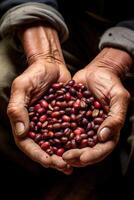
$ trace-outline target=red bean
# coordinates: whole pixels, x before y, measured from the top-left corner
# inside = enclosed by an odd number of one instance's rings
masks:
[[[50,145],[51,144],[47,141],[43,143],[42,143],[41,147],[44,151],[45,150],[49,149]]]
[[[75,140],[75,141],[79,143],[80,142],[82,138],[81,139],[81,135],[76,135]]]
[[[70,86],[72,86],[76,83],[75,82],[74,80],[70,80],[67,84]]]
[[[71,124],[70,122],[70,126],[73,130],[74,129],[77,127],[77,123],[76,122],[72,122]]]
[[[65,128],[64,130],[64,134],[67,136],[68,135],[70,135],[71,131],[71,129],[69,128]]]
[[[95,134],[94,130],[91,130],[87,132],[88,137],[91,138],[95,135]]]
[[[72,139],[71,141],[71,145],[72,149],[77,148],[77,145],[75,139]]]
[[[53,135],[58,138],[59,138],[63,136],[64,136],[65,133],[63,132],[59,132],[61,131],[57,132]]]
[[[37,143],[41,141],[42,139],[42,135],[40,134],[36,134],[35,138],[34,139],[36,143],[37,141]]]
[[[96,109],[100,109],[101,108],[101,104],[97,101],[94,101],[94,106]]]
[[[52,112],[51,117],[54,118],[58,118],[60,116],[60,112],[58,111],[54,111],[56,112]]]
[[[48,104],[46,100],[41,100],[40,103],[41,107],[46,108],[48,107]]]
[[[62,137],[61,140],[62,143],[67,143],[68,139],[67,137]]]
[[[87,90],[83,92],[83,96],[86,97],[86,98],[91,96],[91,92],[88,90]]]
[[[107,115],[106,111],[104,111],[102,106],[98,99],[81,83],[77,83],[76,84],[74,80],[70,80],[65,86],[63,83],[53,83],[51,87],[45,93],[36,103],[28,108],[29,118],[30,122],[29,127],[28,137],[32,139],[45,151],[50,155],[55,154],[61,157],[65,151],[76,148],[93,147],[98,143],[97,131],[101,124],[105,119]]]
[[[66,149],[70,149],[72,145],[71,142],[72,141],[68,141],[64,146]]]
[[[42,114],[46,111],[45,110],[44,108],[40,108],[36,111],[40,114]]]
[[[29,133],[28,131],[28,135],[31,139],[35,139],[36,135],[34,132],[30,131]]]
[[[88,137],[88,135],[86,133],[84,134],[85,133],[81,134],[81,138],[83,139],[87,139]]]
[[[31,121],[36,122],[38,122],[38,117],[36,116],[34,116]]]
[[[63,122],[61,125],[62,128],[69,128],[70,127],[70,123],[68,122]]]
[[[64,148],[59,148],[56,153],[58,156],[62,156],[64,152]]]
[[[87,139],[82,139],[80,146],[80,148],[82,148],[87,147],[88,141]]]
[[[62,118],[64,122],[70,122],[70,117],[67,115],[63,115]]]
[[[34,107],[35,112],[36,111],[41,108],[41,105],[40,104],[36,104]]]
[[[54,151],[53,152],[53,148],[50,148],[46,150],[46,153],[50,154],[48,155],[53,155]]]
[[[67,92],[64,97],[65,97],[66,102],[67,101],[70,101],[71,99],[71,94],[68,92]]]
[[[46,115],[42,115],[39,119],[39,121],[43,123],[44,122],[47,120],[47,116]]]
[[[94,119],[94,123],[96,124],[100,124],[104,121],[103,118],[98,117]]]
[[[63,85],[63,83],[54,83],[53,85],[52,83],[52,88],[56,89],[60,89]]]

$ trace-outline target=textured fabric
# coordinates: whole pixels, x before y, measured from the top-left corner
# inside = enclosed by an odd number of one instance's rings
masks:
[[[35,3],[35,2],[39,3],[43,3],[51,6],[57,9],[58,5],[57,6],[57,1],[55,0],[30,0],[32,1],[24,0],[12,0],[14,1],[8,0],[1,0],[0,3],[0,17],[7,11],[11,8],[13,7],[21,4],[30,2],[31,3]]]
[[[68,35],[68,30],[66,24],[65,24],[63,19],[59,12],[50,6],[44,4],[38,3],[26,3],[12,8],[8,11],[3,16],[0,21],[0,31],[1,37],[8,37],[12,39],[13,39],[16,31],[18,29],[22,26],[28,24],[33,23],[38,21],[44,23],[46,22],[52,25],[58,31],[60,40],[61,40],[61,43],[67,39]],[[16,40],[16,35],[15,38]]]
[[[123,27],[113,27],[107,30],[106,31],[102,36],[99,44],[99,48],[101,49],[105,47],[109,47],[107,46],[118,48],[126,51],[133,56],[134,56],[134,31],[130,29]]]

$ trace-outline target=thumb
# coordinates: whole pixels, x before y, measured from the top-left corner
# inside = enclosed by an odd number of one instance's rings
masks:
[[[125,90],[119,91],[121,92],[117,94],[111,99],[110,106],[110,110],[108,114],[108,116],[101,125],[98,131],[98,137],[100,141],[104,142],[108,140],[112,137],[116,137],[116,140],[120,139],[119,138],[119,134],[122,127],[124,123],[126,115],[128,104],[130,96],[128,92],[124,89]]]
[[[25,93],[22,89],[17,89],[16,91],[12,91],[10,99],[7,110],[7,113],[8,115],[12,126],[13,132],[16,136],[25,136],[25,135],[29,128],[29,119],[28,112],[26,108],[26,98],[27,100]]]

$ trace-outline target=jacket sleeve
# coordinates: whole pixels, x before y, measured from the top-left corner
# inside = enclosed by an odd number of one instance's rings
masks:
[[[112,27],[105,31],[100,40],[99,47],[101,49],[105,47],[112,47],[116,48],[121,49],[127,52],[133,57],[134,57],[134,19],[132,19],[128,20],[119,22],[116,26]]]
[[[34,2],[43,3],[44,3],[53,7],[56,9],[58,8],[57,1],[55,0],[37,0],[39,1],[34,0],[30,1],[26,0],[13,0],[15,1],[7,0],[1,0],[0,3],[0,17],[8,10],[13,7],[19,5],[23,3],[27,3],[29,2],[34,3],[32,2],[36,3]]]
[[[0,11],[1,15],[0,22],[0,36],[3,38],[7,37],[5,38],[15,39],[17,30],[26,25],[37,22],[42,22],[43,24],[48,23],[54,27],[57,31],[59,34],[59,38],[61,42],[63,42],[67,39],[68,35],[68,29],[62,16],[59,12],[58,9],[57,1],[55,0],[35,0],[31,1],[23,0],[16,0],[12,1],[8,0],[1,0],[0,3]]]

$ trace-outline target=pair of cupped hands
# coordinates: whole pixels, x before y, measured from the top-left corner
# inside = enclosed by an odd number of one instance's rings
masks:
[[[66,174],[71,174],[73,170],[73,167],[82,167],[94,164],[102,160],[112,152],[118,142],[120,135],[120,131],[124,123],[130,96],[126,89],[123,86],[121,82],[121,78],[132,64],[132,60],[128,53],[124,51],[109,47],[105,48],[84,68],[79,71],[72,77],[65,64],[63,57],[57,32],[51,27],[47,26],[45,27],[38,24],[34,26],[25,28],[18,33],[21,42],[28,61],[28,66],[24,72],[13,81],[11,89],[11,94],[7,110],[7,113],[11,122],[12,130],[16,144],[27,156],[36,162],[40,163],[44,167],[54,168]],[[82,149],[72,149],[64,153],[62,157],[55,155],[50,156],[40,148],[41,147],[31,139],[26,136],[29,126],[29,119],[27,107],[36,101],[54,82],[60,82],[67,83],[70,79],[74,79],[76,82],[80,82],[87,86],[100,101],[105,108],[109,105],[109,109],[108,116],[101,125],[97,133],[100,141],[94,148],[87,147]]]

